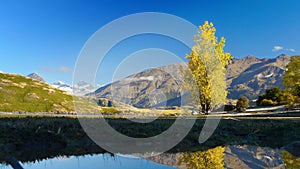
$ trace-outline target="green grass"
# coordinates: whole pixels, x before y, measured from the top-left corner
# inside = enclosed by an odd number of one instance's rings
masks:
[[[0,111],[7,112],[69,112],[74,110],[73,105],[73,97],[60,90],[56,89],[45,83],[38,81],[25,77],[19,75],[5,74],[0,73]]]
[[[113,115],[118,114],[119,114],[119,112],[116,108],[110,107],[102,107],[101,110],[102,108],[102,113],[105,114]]]

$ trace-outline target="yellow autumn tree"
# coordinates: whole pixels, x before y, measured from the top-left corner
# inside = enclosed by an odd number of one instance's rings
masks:
[[[298,157],[293,156],[292,154],[285,150],[283,150],[282,153],[282,159],[287,169],[299,169],[300,167],[300,158]]]
[[[225,163],[224,162],[224,155],[225,147],[219,146],[214,148],[203,151],[192,152],[184,153],[181,158],[180,158],[178,163],[181,164],[185,164],[188,169],[220,169],[224,168]]]
[[[190,54],[185,56],[188,60],[189,73],[185,73],[185,79],[186,81],[185,86],[189,86],[188,87],[193,97],[196,104],[201,106],[202,112],[207,114],[212,107],[222,104],[225,104],[227,95],[225,78],[226,68],[232,58],[231,54],[224,51],[225,39],[226,38],[222,37],[219,42],[215,35],[216,29],[212,23],[207,21],[199,28],[198,34],[195,35],[194,40],[194,45]]]

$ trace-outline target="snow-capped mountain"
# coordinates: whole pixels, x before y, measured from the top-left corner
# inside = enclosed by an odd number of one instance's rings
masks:
[[[82,96],[95,91],[95,90],[94,86],[89,83],[88,83],[84,81],[80,81],[76,84],[73,85],[74,89],[73,91],[75,95],[80,95]]]
[[[65,91],[71,94],[73,93],[73,89],[72,89],[71,85],[68,84],[62,81],[57,81],[59,82],[55,82],[51,85],[54,87],[63,91]]]
[[[65,82],[61,81],[57,81],[52,84],[52,86],[61,90],[68,92],[68,93],[77,95],[82,96],[88,93],[90,93],[94,91],[94,87],[90,84],[84,81],[80,81],[72,87],[73,86]]]

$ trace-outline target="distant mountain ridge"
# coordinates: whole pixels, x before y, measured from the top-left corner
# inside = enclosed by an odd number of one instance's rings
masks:
[[[45,82],[44,78],[38,74],[36,73],[32,73],[28,75],[26,76],[28,77],[42,82]]]
[[[75,83],[73,87],[72,85],[62,81],[57,81],[51,84],[50,85],[58,89],[66,92],[70,94],[74,94],[79,96],[83,96],[88,93],[94,92],[95,89],[94,89],[93,85],[90,84],[84,81],[81,81],[76,84]],[[42,76],[41,76],[37,73],[32,73],[26,76],[29,77],[29,78],[43,82],[47,83],[46,82]]]
[[[83,96],[88,93],[94,92],[95,89],[94,89],[93,85],[90,84],[84,81],[80,81],[76,84],[73,86],[65,82],[61,81],[57,81],[52,84],[51,85],[56,88],[61,90],[64,91],[68,92],[69,94],[73,94],[79,96]]]
[[[71,94],[73,93],[73,89],[72,89],[71,85],[68,84],[62,81],[58,81],[51,84],[51,85],[56,88],[63,91],[67,92]]]
[[[159,93],[166,93],[168,98],[171,99],[180,94],[179,92],[181,87],[180,82],[174,72],[168,70],[176,68],[174,69],[180,68],[181,64],[176,65],[168,66],[152,69],[147,70],[130,76],[113,83],[100,88],[95,91],[97,97],[110,99],[119,102],[121,102],[132,105],[136,107],[150,107],[161,102],[160,98]],[[174,97],[171,96],[174,95]]]
[[[290,61],[290,56],[282,54],[275,58],[267,58],[259,59],[253,56],[248,56],[244,58],[239,60],[235,60],[227,67],[227,71],[226,75],[227,79],[228,91],[229,91],[228,98],[234,99],[238,99],[240,97],[244,95],[250,99],[256,99],[260,95],[267,89],[276,86],[283,88],[282,79],[285,70],[287,65]]]
[[[187,68],[187,63],[180,63],[161,67],[147,70],[127,77],[111,84],[109,84],[98,89],[95,92],[96,97],[101,98],[114,99],[118,101],[138,107],[149,107],[157,105],[163,105],[170,106],[181,105],[179,100],[184,93],[181,93],[182,83],[182,78],[180,73],[180,69]],[[233,59],[232,63],[227,66],[226,81],[229,93],[228,96],[229,99],[237,99],[242,96],[246,96],[250,99],[255,99],[267,89],[276,86],[283,88],[282,81],[282,77],[284,73],[286,65],[290,62],[290,56],[282,54],[275,58],[266,58],[260,59],[250,55],[242,59]],[[163,99],[164,104],[160,104]]]

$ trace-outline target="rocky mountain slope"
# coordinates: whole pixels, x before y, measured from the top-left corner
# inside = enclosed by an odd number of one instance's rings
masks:
[[[227,69],[227,82],[229,93],[228,98],[237,99],[243,95],[251,99],[256,99],[260,95],[267,89],[276,86],[283,88],[282,79],[285,70],[287,65],[290,61],[290,56],[282,54],[275,58],[267,58],[259,59],[253,56],[248,56],[240,60],[233,60],[232,64],[229,65]]]
[[[28,75],[26,76],[28,77],[42,82],[45,82],[44,78],[39,75],[40,74],[34,73],[32,73]]]
[[[100,88],[95,91],[97,97],[102,98],[107,98],[113,101],[117,102],[121,102],[132,105],[136,107],[150,107],[160,103],[166,100],[178,97],[184,93],[180,92],[182,87],[180,78],[181,79],[179,71],[185,64],[180,62],[179,64],[172,65],[146,70],[142,72],[135,74]]]
[[[170,65],[144,71],[130,76],[100,88],[94,92],[98,98],[106,98],[132,105],[136,107],[149,107],[157,105],[163,106],[168,105],[172,106],[180,104],[180,97],[185,94],[182,91],[182,78],[180,72],[181,69],[187,68],[187,63],[177,63],[179,64]],[[283,54],[275,58],[266,58],[260,59],[250,55],[242,59],[233,59],[232,63],[227,68],[226,79],[229,93],[228,98],[233,99],[237,99],[243,95],[251,99],[255,99],[267,89],[276,86],[283,87],[281,80],[286,66],[290,60],[290,56]]]

